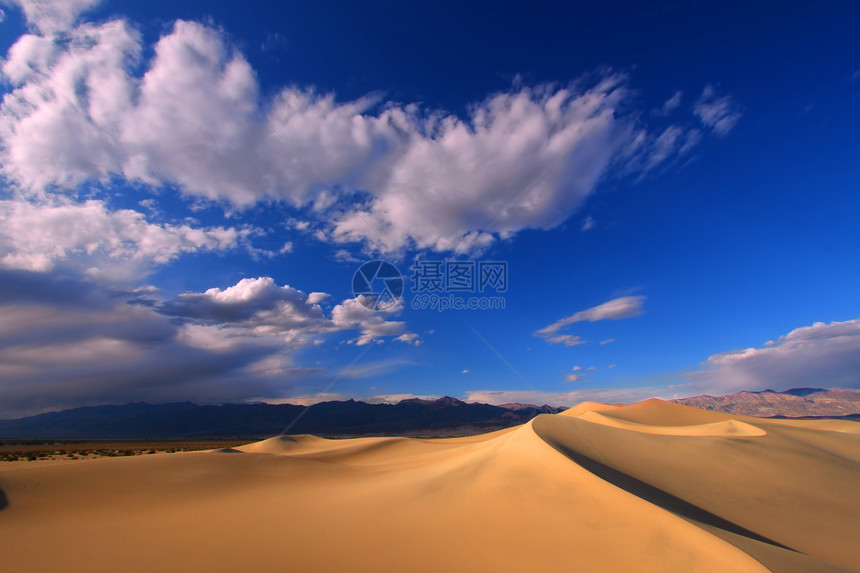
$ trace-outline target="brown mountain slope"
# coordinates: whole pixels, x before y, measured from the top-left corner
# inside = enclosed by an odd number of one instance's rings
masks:
[[[799,388],[778,392],[767,390],[760,392],[740,392],[723,396],[704,395],[674,400],[674,402],[702,409],[733,414],[760,417],[784,416],[789,417],[827,416],[834,417],[852,415],[860,415],[860,389],[837,389]]]

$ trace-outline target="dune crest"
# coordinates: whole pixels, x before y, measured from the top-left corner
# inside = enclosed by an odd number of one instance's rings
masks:
[[[729,420],[684,426],[658,426],[627,421],[604,415],[594,411],[589,411],[577,417],[580,419],[595,423],[626,430],[652,434],[684,436],[735,436],[742,437],[763,436],[768,433],[762,429],[747,423],[734,420]]]
[[[601,412],[615,409],[619,407],[619,405],[613,405],[596,402],[585,401],[560,413],[560,415],[576,417],[591,411],[597,412]]]

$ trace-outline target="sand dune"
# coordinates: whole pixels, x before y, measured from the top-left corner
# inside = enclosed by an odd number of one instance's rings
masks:
[[[638,432],[665,435],[703,436],[766,436],[766,431],[753,425],[735,420],[730,420],[683,426],[642,424],[608,416],[592,411],[583,413],[579,418],[590,422]]]
[[[589,412],[601,412],[616,409],[624,405],[617,404],[613,405],[587,401],[579,404],[560,413],[562,415],[572,417],[576,417]]]
[[[283,436],[229,450],[50,463],[13,462],[0,465],[0,506],[0,555],[7,571],[516,571],[845,572],[860,569],[860,487],[860,435],[849,426],[737,417],[651,400],[633,406],[584,404],[558,415],[541,415],[525,425],[480,436],[449,439],[370,438],[331,441],[310,436]]]

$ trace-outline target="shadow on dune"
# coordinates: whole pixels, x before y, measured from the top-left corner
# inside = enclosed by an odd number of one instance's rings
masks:
[[[554,441],[547,442],[561,453],[598,477],[647,501],[679,516],[692,521],[707,525],[780,548],[795,551],[788,547],[740,526],[658,488],[650,485],[618,470],[606,465]]]
[[[9,506],[8,501],[8,500],[3,490],[1,488],[0,491],[0,510],[2,510]]]

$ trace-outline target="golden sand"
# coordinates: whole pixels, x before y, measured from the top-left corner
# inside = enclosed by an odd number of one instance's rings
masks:
[[[281,437],[226,450],[73,461],[0,464],[0,485],[7,504],[0,512],[0,563],[9,572],[301,571],[446,572],[554,571],[615,572],[847,572],[860,565],[860,423],[769,420],[709,412],[655,400],[629,406],[586,403],[558,415],[541,415],[525,425],[480,436],[448,439],[372,438],[329,440],[308,436]]]

